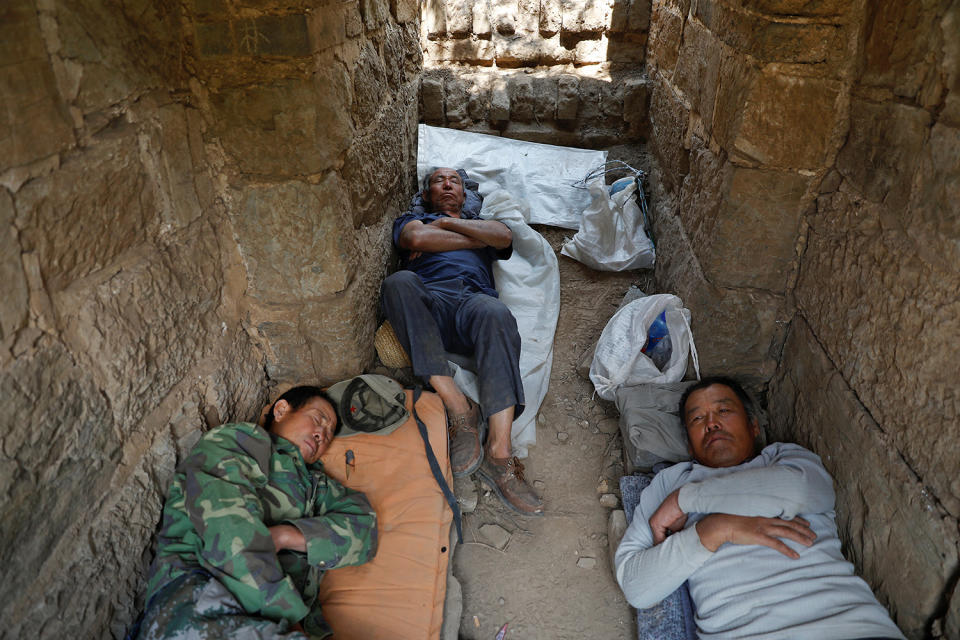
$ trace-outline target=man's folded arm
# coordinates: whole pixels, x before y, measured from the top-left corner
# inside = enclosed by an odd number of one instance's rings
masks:
[[[629,603],[640,610],[657,604],[676,589],[712,555],[701,543],[695,527],[690,527],[672,535],[662,543],[654,546],[650,529],[645,519],[638,512],[623,538],[615,556],[616,577]]]
[[[419,220],[411,220],[405,224],[399,236],[397,244],[400,248],[413,252],[425,252],[434,253],[464,249],[479,249],[487,246],[484,242],[458,232],[446,230],[432,224],[425,224]]]
[[[315,507],[316,516],[289,521],[302,533],[305,543],[308,564],[327,569],[364,564],[373,558],[377,549],[378,538],[376,514],[366,498],[362,493],[349,489],[328,477],[328,490],[320,492]]]
[[[804,513],[822,513],[833,509],[835,500],[832,479],[822,465],[818,456],[798,446],[780,444],[780,449],[767,466],[745,469],[701,481],[687,483],[679,490],[678,501],[680,509],[685,513],[722,513],[746,516],[778,517],[788,519]]]
[[[253,461],[238,457],[230,457],[231,452],[203,450],[185,465],[185,503],[190,520],[202,541],[198,562],[230,591],[248,613],[257,613],[271,619],[286,619],[293,623],[301,620],[309,611],[292,581],[282,570],[270,532],[263,520],[263,510],[249,477],[260,470]]]

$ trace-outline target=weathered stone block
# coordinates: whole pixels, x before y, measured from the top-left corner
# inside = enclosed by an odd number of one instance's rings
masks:
[[[738,289],[717,286],[706,279],[677,216],[667,208],[670,204],[670,198],[655,197],[654,228],[657,245],[656,279],[659,289],[677,294],[692,313],[691,326],[698,349],[701,373],[734,375],[751,386],[761,387],[774,373],[787,319],[782,297],[756,289]]]
[[[869,4],[865,20],[865,32],[867,36],[864,46],[861,82],[866,85],[886,87],[899,96],[911,99],[917,97],[929,77],[939,73],[937,57],[941,53],[944,41],[956,41],[956,31],[943,33],[941,20],[946,12],[945,5],[927,1],[903,3],[892,0],[883,0]]]
[[[578,92],[579,81],[577,77],[572,75],[561,75],[558,80],[558,90],[556,120],[573,120],[576,118],[579,105],[579,90]]]
[[[446,104],[447,108],[446,114],[447,120],[450,126],[457,128],[468,125],[470,119],[468,114],[469,98],[469,92],[465,83],[459,77],[451,76],[445,84],[445,91],[447,98]]]
[[[219,21],[198,23],[194,25],[194,33],[197,51],[201,57],[208,57],[227,56],[237,53],[234,46],[230,20],[221,20]]]
[[[683,42],[673,76],[673,83],[687,98],[693,111],[697,112],[707,128],[705,132],[709,134],[713,116],[720,71],[721,53],[721,44],[713,34],[699,26],[696,22],[690,21],[684,29]]]
[[[446,21],[446,2],[443,0],[425,0],[421,12],[421,27],[427,35],[428,39],[435,39],[446,34],[447,30]]]
[[[291,301],[332,295],[345,289],[354,268],[353,257],[348,254],[343,243],[343,212],[348,209],[344,187],[332,171],[317,186],[295,181],[276,185],[247,187],[236,197],[241,206],[230,214],[251,284],[250,296],[267,303],[283,304]],[[371,143],[361,145],[368,150],[372,147]]]
[[[323,51],[342,44],[347,38],[346,27],[347,15],[343,5],[337,2],[332,4],[323,4],[314,8],[308,16],[308,27],[317,51]],[[352,11],[357,11],[352,6]]]
[[[491,76],[486,74],[476,74],[469,78],[467,84],[469,91],[469,96],[467,110],[470,118],[476,122],[482,122],[487,120],[489,116],[489,109]]]
[[[371,42],[367,42],[353,66],[353,113],[355,125],[360,129],[368,125],[374,118],[384,100],[384,89],[386,82],[386,71],[379,53]]]
[[[770,389],[771,430],[774,439],[796,441],[818,453],[836,482],[838,524],[847,554],[882,602],[888,603],[896,622],[909,638],[927,637],[926,622],[940,605],[940,598],[958,567],[957,546],[960,539],[955,518],[947,517],[928,488],[927,476],[918,477],[901,457],[885,423],[877,422],[820,346],[819,339],[801,317],[793,320],[780,367]],[[914,437],[934,426],[920,420],[912,422]]]
[[[13,202],[6,191],[2,190],[0,194],[0,282],[3,304],[0,308],[0,340],[8,338],[24,325],[26,320],[29,300],[26,280],[21,261],[18,233],[13,224],[14,218]]]
[[[724,3],[716,0],[699,0],[694,6],[693,13],[713,33],[730,46],[763,62],[799,63],[804,64],[824,63],[837,76],[843,64],[845,33],[839,25],[778,20],[736,10]]]
[[[466,38],[462,39],[435,41],[428,41],[426,48],[428,59],[435,62],[456,62],[482,66],[491,66],[497,54],[496,44],[490,40]]]
[[[152,411],[206,351],[221,328],[216,314],[222,297],[223,275],[217,238],[208,222],[201,221],[168,238],[165,246],[142,245],[124,255],[121,262],[52,296],[58,319],[62,324],[64,337],[73,352],[84,354],[84,365],[91,371],[109,402],[118,428],[130,431],[137,429],[143,417]]]
[[[365,30],[372,31],[377,29],[387,22],[390,14],[390,8],[388,4],[388,0],[361,0],[359,7],[361,15],[363,19]]]
[[[642,67],[645,60],[647,45],[645,33],[640,36],[613,36],[608,40],[607,47],[607,61],[614,63],[629,63],[637,67]]]
[[[527,74],[519,73],[512,76],[508,79],[507,87],[510,103],[510,120],[525,123],[530,122],[534,116],[535,102],[532,79]]]
[[[527,35],[513,35],[508,37],[500,36],[495,36],[493,41],[496,47],[496,59],[498,66],[508,67],[533,66],[539,61],[541,54],[541,46],[542,40],[535,36]]]
[[[623,85],[623,120],[630,124],[630,131],[634,134],[646,132],[648,125],[648,108],[650,89],[649,81],[644,78],[628,78]]]
[[[680,211],[686,230],[706,276],[713,283],[721,286],[750,287],[783,293],[795,258],[802,199],[811,178],[791,172],[770,171],[735,167],[714,156],[708,149],[700,149],[691,153],[691,169],[683,187]]]
[[[689,172],[689,147],[686,133],[689,120],[689,111],[682,103],[670,84],[657,75],[654,83],[650,107],[652,133],[651,138],[654,153],[659,161],[660,171],[660,178],[670,191],[677,193],[684,177]]]
[[[404,154],[411,152],[404,138],[405,105],[393,103],[370,132],[356,139],[348,152],[341,175],[349,189],[352,206],[344,209],[352,209],[354,226],[374,224],[382,219],[393,197],[400,187],[400,181],[403,174]],[[325,210],[324,215],[330,215],[342,225],[344,216],[334,208]]]
[[[493,81],[491,93],[489,117],[491,122],[496,123],[510,120],[510,97],[508,91],[506,79],[501,78],[497,78]]]
[[[910,466],[953,518],[960,516],[960,485],[957,481],[956,462],[960,457],[960,401],[953,383],[942,374],[955,368],[955,337],[960,331],[960,276],[956,268],[926,261],[922,244],[947,246],[957,220],[938,211],[939,224],[926,225],[922,214],[911,210],[897,211],[866,201],[845,182],[835,194],[820,200],[816,214],[808,217],[810,224],[796,292],[797,303],[826,352],[869,413],[878,422]],[[916,225],[917,241],[906,233]],[[934,209],[942,204],[933,200],[929,206]]]
[[[0,117],[0,148],[4,149],[0,163],[0,172],[12,167],[28,163],[65,149],[73,143],[73,134],[66,106],[58,92],[54,75],[47,57],[46,49],[41,35],[34,3],[26,0],[15,0],[3,8],[3,19],[0,23]]]
[[[65,162],[59,171],[48,177],[31,181],[22,187],[15,199],[23,249],[37,252],[44,284],[52,292],[62,290],[74,281],[108,265],[130,248],[144,241],[155,228],[151,216],[155,203],[139,158],[135,130],[129,125],[107,136],[99,136],[84,151]]]
[[[29,357],[18,358],[0,377],[4,408],[1,426],[3,471],[0,475],[0,516],[3,522],[0,558],[6,568],[0,591],[4,621],[8,626],[27,612],[13,606],[33,582],[53,551],[76,522],[86,515],[77,505],[78,496],[102,496],[119,459],[119,435],[111,419],[109,406],[91,379],[60,344],[44,339],[42,347]]]
[[[244,22],[240,30],[240,50],[249,55],[263,55],[301,57],[310,55],[312,51],[305,14],[289,14],[281,16],[266,15]]]
[[[651,67],[657,69],[669,78],[674,70],[678,57],[684,23],[684,17],[675,13],[666,7],[664,2],[656,0],[653,6],[649,35],[649,62]]]
[[[574,51],[574,60],[576,64],[598,64],[604,62],[607,58],[607,49],[608,41],[606,37],[598,39],[588,39],[577,41]]]
[[[649,30],[651,13],[651,3],[643,0],[631,0],[629,15],[629,19],[627,25],[627,31],[631,33],[641,33]]]
[[[422,107],[421,112],[425,121],[430,124],[443,124],[445,116],[445,107],[444,86],[443,77],[425,74],[422,79],[421,88],[421,101]]]
[[[866,197],[876,202],[882,202],[894,210],[905,206],[910,193],[912,179],[930,124],[930,114],[925,110],[894,103],[879,105],[855,98],[851,103],[850,130],[847,139],[837,158],[837,168],[848,181]]]
[[[472,24],[473,33],[477,36],[484,37],[489,37],[491,33],[491,27],[489,13],[489,5],[487,0],[477,0],[472,3],[473,7]]]
[[[605,0],[562,0],[562,31],[570,33],[598,33],[603,31],[607,28],[610,18],[610,8]]]
[[[631,0],[613,0],[611,6],[610,22],[607,31],[608,34],[619,34],[627,31],[630,15],[630,10]]]
[[[836,103],[840,88],[838,83],[830,80],[794,77],[761,71],[747,94],[741,122],[728,148],[748,158],[774,168],[797,169],[821,167],[830,148],[831,133],[837,125],[838,113]],[[729,107],[729,102],[725,101],[724,107]]]
[[[539,44],[540,54],[538,60],[538,64],[548,66],[570,64],[574,63],[574,50],[569,49],[564,46],[561,40],[560,34],[548,38],[540,39]]]
[[[120,104],[130,96],[149,88],[160,86],[183,86],[185,80],[182,59],[182,29],[179,12],[169,10],[162,4],[139,1],[128,5],[123,19],[118,19],[116,6],[102,0],[90,2],[57,3],[55,10],[41,9],[41,18],[48,18],[56,22],[54,41],[60,46],[56,56],[62,60],[68,75],[76,74],[69,82],[77,84],[64,92],[85,115]]]
[[[960,169],[958,161],[960,157],[960,129],[937,124],[930,129],[928,141],[920,155],[918,171],[913,178],[913,187],[910,195],[909,206],[910,215],[904,225],[918,252],[926,262],[943,273],[957,273],[957,267],[960,263],[960,218],[957,214],[957,207],[960,200]]]
[[[339,64],[319,68],[309,79],[285,79],[261,85],[226,88],[211,95],[212,111],[207,115],[210,132],[219,139],[240,170],[247,173],[277,176],[300,175],[321,173],[333,165],[347,147],[353,134],[353,128],[349,117],[351,100],[348,75]],[[364,114],[377,109],[380,93],[369,73],[358,72],[354,88],[360,90],[355,113]],[[380,75],[381,88],[385,79]]]
[[[535,35],[539,33],[540,11],[540,0],[518,0],[517,3],[516,23],[515,28],[517,32],[526,34]]]
[[[490,20],[496,32],[502,35],[511,35],[515,32],[517,0],[489,0],[490,4]]]
[[[472,31],[473,13],[473,8],[471,3],[459,2],[453,2],[446,5],[446,20],[447,32],[455,36],[462,36],[468,34]]]
[[[557,109],[558,86],[556,78],[552,76],[539,74],[532,77],[532,86],[533,92],[535,121],[540,122],[552,120],[555,116]]]
[[[415,0],[390,0],[390,6],[391,12],[394,18],[398,23],[403,24],[415,21],[419,18],[419,3]]]
[[[562,25],[562,0],[541,0],[540,6],[539,23],[539,29],[542,36],[547,37],[551,37],[559,33]]]

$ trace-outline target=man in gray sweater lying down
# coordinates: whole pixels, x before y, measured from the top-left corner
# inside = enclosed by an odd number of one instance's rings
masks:
[[[900,639],[905,638],[864,581],[855,575],[853,566],[843,558],[835,521],[833,481],[815,454],[797,445],[777,442],[758,451],[759,426],[747,395],[736,381],[726,378],[707,378],[687,389],[680,403],[680,415],[686,428],[693,461],[680,463],[658,473],[641,496],[632,521],[615,555],[616,577],[628,601],[639,609],[655,605],[687,580],[695,610],[698,635],[702,638],[776,638],[810,640],[871,638]]]

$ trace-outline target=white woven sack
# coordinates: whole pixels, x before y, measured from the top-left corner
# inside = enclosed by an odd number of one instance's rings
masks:
[[[690,312],[684,307],[679,297],[669,294],[657,294],[640,298],[624,306],[610,319],[599,338],[590,370],[590,378],[599,396],[614,402],[616,390],[623,385],[676,382],[681,381],[686,371],[688,352],[692,355],[695,370],[699,380],[699,364],[690,324]],[[650,326],[660,313],[664,312],[672,346],[671,356],[662,372],[642,350]]]

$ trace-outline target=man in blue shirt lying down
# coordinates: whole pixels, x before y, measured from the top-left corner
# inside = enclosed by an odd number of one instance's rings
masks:
[[[401,270],[385,278],[382,289],[383,311],[412,362],[414,374],[430,383],[443,400],[449,418],[451,467],[455,476],[469,475],[476,470],[507,506],[524,515],[542,515],[542,502],[523,477],[523,465],[512,455],[511,436],[512,422],[524,410],[524,397],[519,365],[521,341],[514,316],[498,298],[492,270],[492,261],[508,259],[512,253],[512,232],[500,221],[484,220],[463,210],[466,197],[462,175],[450,168],[438,168],[427,176],[422,193],[428,212],[409,211],[395,219],[392,239],[401,257]],[[446,351],[476,358],[480,407],[455,386]],[[487,419],[489,431],[485,449],[479,438],[480,410]]]
[[[687,389],[680,402],[680,416],[685,424],[692,461],[679,463],[658,473],[643,493],[615,557],[616,577],[630,604],[640,609],[654,606],[687,580],[695,613],[699,638],[779,638],[798,640],[900,639],[904,637],[866,584],[843,557],[835,520],[833,483],[817,455],[795,444],[774,443],[758,451],[759,428],[750,400],[738,383],[728,378],[707,378]]]

